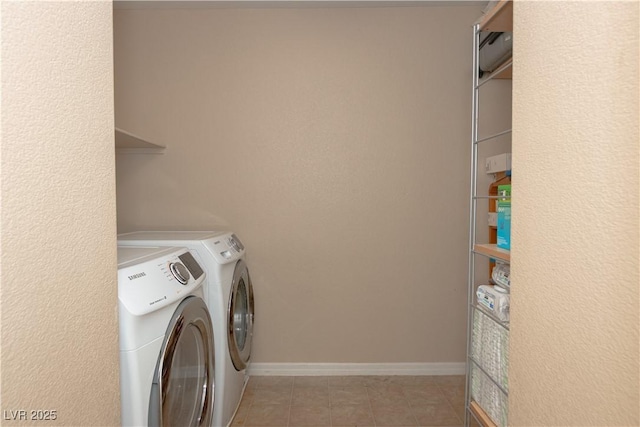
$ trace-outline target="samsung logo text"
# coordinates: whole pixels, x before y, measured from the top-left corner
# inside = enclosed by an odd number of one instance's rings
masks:
[[[129,280],[133,280],[146,276],[146,274],[145,272],[141,272],[141,273],[134,274],[130,276],[128,276]]]

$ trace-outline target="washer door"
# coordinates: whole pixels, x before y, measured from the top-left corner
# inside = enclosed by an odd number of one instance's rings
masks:
[[[236,265],[234,273],[228,309],[228,340],[230,356],[234,367],[239,371],[245,369],[250,359],[253,330],[254,316],[254,303],[253,290],[247,266],[242,259]]]
[[[191,296],[183,300],[177,308],[168,326],[164,341],[156,366],[151,390],[149,410],[149,426],[210,426],[211,422],[214,402],[214,351],[213,330],[210,315],[204,302],[200,297]]]

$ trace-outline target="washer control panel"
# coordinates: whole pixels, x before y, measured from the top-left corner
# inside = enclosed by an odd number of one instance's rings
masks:
[[[237,236],[233,233],[229,233],[211,240],[205,244],[219,264],[225,264],[239,259],[245,253],[245,247]]]
[[[124,263],[119,263],[118,272],[118,298],[128,311],[136,316],[146,314],[171,304],[181,299],[202,285],[205,275],[201,267],[195,260],[192,254],[185,248],[125,248],[119,247],[118,252],[127,252],[134,258]],[[137,249],[138,255],[134,254]]]
[[[171,272],[177,281],[183,285],[187,284],[190,277],[191,277],[189,272],[185,266],[178,262],[170,263],[169,266]]]

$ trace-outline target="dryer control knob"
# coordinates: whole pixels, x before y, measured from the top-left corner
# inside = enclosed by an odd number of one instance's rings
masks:
[[[184,285],[187,284],[190,277],[190,273],[184,265],[180,263],[170,263],[170,270],[171,272],[178,282]]]

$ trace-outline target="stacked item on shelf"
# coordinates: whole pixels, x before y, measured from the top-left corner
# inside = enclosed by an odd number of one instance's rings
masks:
[[[481,34],[480,53],[479,61],[480,67],[479,73],[481,78],[484,74],[484,72],[493,72],[512,56],[513,44],[513,36],[512,32],[486,32]]]
[[[490,164],[493,169],[489,173],[493,173],[495,177],[495,181],[490,184],[488,191],[488,197],[498,197],[500,188],[511,184],[511,170],[510,153],[506,153],[502,155],[491,157],[486,160],[488,169]],[[498,248],[509,249],[498,244],[499,217],[499,208],[500,200],[496,198],[491,198],[489,201],[488,213],[489,217],[489,237],[488,242],[491,244],[496,244]],[[489,259],[489,275],[492,276],[495,263],[495,259]],[[504,156],[505,160],[496,166],[495,159]],[[504,219],[505,208],[501,209],[503,213],[502,224],[504,228]],[[510,198],[509,200],[509,215],[510,213]],[[510,222],[509,224],[509,234],[510,232]],[[503,227],[503,232],[505,231]]]
[[[511,185],[509,184],[498,186],[497,215],[497,246],[503,249],[510,250],[510,246],[511,242],[510,238],[511,234]]]
[[[487,311],[499,321],[506,322],[509,320],[509,295],[506,289],[499,286],[487,285],[480,285],[476,291],[477,298],[479,307]]]
[[[512,0],[493,0],[488,2],[483,11],[483,16],[479,19],[478,23],[480,31],[478,35],[478,66],[476,70],[479,77],[483,77],[485,72],[498,74],[500,78],[511,78],[511,60],[513,48],[513,26],[512,22],[513,8],[513,4]]]
[[[508,397],[497,387],[495,383],[482,372],[475,364],[471,369],[471,397],[482,409],[490,418],[495,425],[501,427],[506,427],[508,424]]]
[[[496,285],[503,289],[508,291],[510,288],[510,268],[509,264],[502,263],[498,263],[493,269],[492,273],[491,278]]]
[[[507,291],[509,284],[509,267],[505,264],[498,264],[493,271],[493,281],[507,286],[482,285],[477,288],[478,309],[473,311],[473,325],[470,356],[474,362],[471,368],[471,399],[479,404],[484,411],[497,426],[506,426],[508,418],[508,396],[509,338],[509,330],[504,326],[509,319],[509,295]],[[501,325],[498,321],[505,322]]]
[[[508,358],[509,334],[507,329],[500,325],[490,318],[481,310],[474,310],[473,328],[474,338],[472,343],[471,354],[472,359],[508,393]]]

